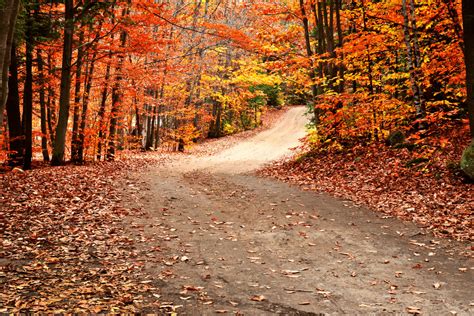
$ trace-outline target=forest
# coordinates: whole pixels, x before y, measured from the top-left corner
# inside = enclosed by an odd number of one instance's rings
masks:
[[[439,295],[447,297],[441,310],[463,314],[474,312],[468,279],[472,276],[474,182],[474,0],[453,0],[0,0],[0,246],[0,312],[159,312],[174,315],[216,313],[250,314],[355,313],[407,312],[414,315],[439,312],[434,303]],[[215,278],[223,264],[252,266],[282,261],[273,256],[280,251],[291,264],[305,253],[281,246],[284,234],[296,230],[287,240],[295,248],[321,249],[325,274],[318,280],[319,271],[300,284],[290,283],[307,271],[312,259],[299,258],[297,269],[281,263],[265,272],[252,267],[244,284],[259,284],[238,293],[224,290],[227,283],[239,287],[238,273],[224,272]],[[381,303],[358,289],[362,287],[391,295]],[[362,272],[365,262],[383,262],[382,272]],[[278,273],[285,300],[278,293],[267,273]],[[254,240],[234,248],[244,251],[235,258],[227,241]],[[207,239],[197,239],[193,227],[215,239],[216,247]],[[344,272],[336,282],[334,262],[342,262]],[[357,240],[368,240],[374,230],[380,237],[369,246]],[[320,233],[331,249],[318,248]],[[271,240],[261,239],[264,231],[273,233]],[[191,264],[202,273],[193,277]],[[329,201],[314,191],[331,196]],[[355,294],[354,301],[343,301]]]
[[[466,83],[461,1],[335,1],[279,1],[275,2],[219,1],[22,1],[15,30],[8,44],[11,48],[9,68],[2,71],[8,82],[3,81],[2,99],[6,101],[6,116],[2,110],[2,160],[29,170],[33,156],[57,166],[69,160],[74,163],[114,158],[118,150],[165,148],[177,151],[201,139],[218,137],[257,127],[264,108],[306,103],[313,116],[307,143],[310,147],[327,150],[386,141],[403,143],[407,136],[413,145],[428,146],[427,151],[444,146],[453,138],[469,135],[468,112],[472,121],[472,104],[466,101]]]

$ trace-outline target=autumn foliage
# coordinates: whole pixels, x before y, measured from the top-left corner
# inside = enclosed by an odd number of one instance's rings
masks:
[[[210,296],[215,288],[232,287],[266,313],[300,313],[299,309],[281,304],[285,294],[305,295],[311,293],[319,308],[337,308],[336,314],[345,310],[388,313],[406,300],[429,303],[431,308],[451,308],[450,299],[439,301],[439,295],[463,298],[450,283],[444,291],[411,298],[421,274],[395,271],[396,285],[374,265],[410,260],[406,241],[432,253],[433,248],[411,238],[427,229],[436,235],[464,242],[462,256],[472,256],[474,192],[474,41],[465,40],[474,35],[474,0],[114,0],[104,1],[82,0],[0,0],[0,242],[0,312],[107,313],[153,312],[173,315],[190,298],[202,312],[220,303],[252,308],[248,303],[231,301],[231,294]],[[203,172],[185,172],[195,157],[206,158],[266,128],[292,105],[306,105],[310,123],[295,156],[269,165],[256,172],[315,191],[322,191],[355,202],[359,214],[337,202],[319,217],[319,196],[300,197],[296,189],[249,175],[235,176],[237,164],[251,164],[246,160],[218,159]],[[355,245],[359,238],[375,249],[385,241],[400,237],[395,250],[352,255],[346,233],[346,221],[365,212],[364,205],[382,213],[381,218],[396,217],[423,227],[413,236],[392,229],[392,239],[384,239],[389,227],[368,225],[370,231],[358,229],[369,221],[362,217],[352,232]],[[291,280],[310,268],[301,266],[301,270],[273,269],[273,265],[311,265],[313,277],[328,273],[328,284],[365,286],[370,299],[389,300],[391,307],[359,301],[354,290],[332,296],[318,284],[278,283],[277,274]],[[272,278],[268,285],[256,283],[254,290],[281,291],[272,303],[261,292],[248,295],[247,282],[227,280],[218,273],[251,272],[256,263],[260,269],[253,276]],[[438,279],[451,277],[442,262],[457,261],[453,246],[448,257],[440,251],[433,261],[441,267],[432,273]],[[342,264],[341,255],[347,258],[348,280],[338,268],[322,269],[315,258]],[[183,284],[180,292],[169,281],[184,282],[195,279],[211,286]],[[261,142],[249,142],[246,151],[256,157]],[[214,173],[222,161],[230,162],[225,174]],[[241,257],[234,260],[219,256],[222,249]],[[400,310],[419,315],[420,307],[405,306]],[[271,259],[265,262],[249,254],[258,253],[250,245]],[[285,258],[283,251],[297,251],[299,259]],[[390,292],[373,294],[378,282]],[[268,133],[294,136],[294,142],[300,133],[275,133],[279,126]],[[358,282],[355,264],[361,272],[367,283]],[[463,261],[455,273],[470,272]],[[166,300],[169,293],[181,304],[175,306]],[[184,266],[189,275],[179,275],[176,265]],[[428,257],[411,268],[423,269]],[[299,302],[300,308],[312,308],[307,300]],[[304,242],[312,233],[318,244]],[[162,162],[175,159],[179,162],[161,167]],[[224,246],[239,240],[246,246]],[[271,150],[281,145],[266,140]],[[469,154],[459,159],[470,141]],[[354,302],[342,307],[346,296]],[[316,204],[316,209],[296,211]],[[314,256],[303,247],[315,248]],[[471,18],[463,20],[468,7]],[[213,243],[209,251],[201,245]],[[467,301],[459,305],[467,310]]]
[[[265,40],[272,67],[285,74],[291,92],[302,97],[314,109],[316,124],[309,141],[313,146],[325,148],[329,145],[338,148],[358,142],[384,141],[392,131],[399,130],[422,139],[427,132],[451,124],[469,134],[465,107],[463,103],[465,96],[465,80],[460,1],[294,1],[268,5],[263,15],[278,16],[278,21],[285,21],[286,28],[275,28],[258,34]]]
[[[25,2],[20,14],[12,57],[9,100],[7,108],[9,123],[3,134],[3,159],[9,159],[10,164],[29,166],[31,151],[49,161],[51,153],[61,162],[68,159],[78,163],[90,160],[113,159],[120,149],[157,149],[180,150],[203,138],[221,136],[256,127],[266,106],[280,107],[284,104],[308,104],[314,117],[307,144],[314,149],[339,149],[359,143],[384,142],[393,131],[400,131],[409,136],[409,142],[431,146],[424,138],[436,132],[441,137],[451,137],[437,132],[440,126],[467,132],[465,97],[465,78],[460,1],[345,1],[223,1],[170,2],[117,0],[109,2],[72,1],[65,4],[44,2]],[[70,67],[64,64],[68,27],[72,29]]]
[[[2,159],[8,159],[12,165],[28,167],[30,159],[27,154],[31,149],[36,155],[42,152],[44,160],[49,160],[52,152],[54,163],[70,160],[77,163],[94,160],[113,159],[119,149],[155,149],[159,147],[174,151],[206,137],[218,137],[259,126],[261,114],[270,99],[259,87],[264,86],[278,94],[281,80],[266,70],[251,53],[255,48],[253,39],[249,37],[252,17],[246,4],[233,2],[217,3],[207,1],[193,3],[145,1],[116,1],[104,2],[72,1],[72,6],[46,2],[24,3],[13,51],[15,62],[10,72],[10,91],[7,111],[12,121],[4,133]],[[73,30],[70,67],[64,65],[67,26]],[[33,112],[32,137],[28,136],[27,120],[24,115]],[[58,153],[59,161],[54,162],[60,143],[65,143]],[[71,25],[63,18],[69,14],[73,20]],[[25,93],[30,84],[33,94]],[[30,137],[33,141],[30,146],[27,141]]]

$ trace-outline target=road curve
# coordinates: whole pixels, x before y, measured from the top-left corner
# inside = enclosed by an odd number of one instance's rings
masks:
[[[233,174],[247,172],[254,170],[269,162],[279,159],[291,154],[291,148],[297,147],[300,143],[300,139],[305,136],[306,126],[308,122],[308,118],[305,114],[306,110],[305,106],[291,107],[273,127],[235,145],[211,157],[196,157],[191,161],[187,163],[186,169],[199,170],[205,170],[214,172],[229,173]]]

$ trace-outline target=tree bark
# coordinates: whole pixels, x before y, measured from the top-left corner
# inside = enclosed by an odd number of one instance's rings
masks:
[[[116,77],[114,84],[112,88],[112,105],[110,117],[109,134],[109,142],[108,140],[106,159],[107,160],[111,161],[115,159],[116,143],[116,139],[115,141],[117,131],[118,119],[120,108],[119,108],[122,101],[121,82],[123,78],[122,74],[122,70],[125,57],[122,53],[119,57],[118,65],[115,70]],[[120,37],[121,43],[120,45],[122,49],[125,46],[127,38],[127,32],[123,30]],[[124,11],[123,16],[128,16],[128,7]]]
[[[333,0],[329,0],[330,3],[326,4],[326,1],[322,1],[322,8],[323,16],[322,16],[324,24],[326,39],[326,44],[327,52],[331,60],[326,63],[327,72],[326,70],[326,82],[329,90],[333,90],[333,78],[335,77],[334,62],[335,55],[334,46],[334,28],[333,23],[334,25],[334,4]],[[330,6],[328,11],[328,4]]]
[[[23,168],[27,170],[31,169],[32,153],[32,122],[33,100],[33,43],[34,39],[32,34],[33,30],[33,18],[31,15],[30,10],[28,7],[27,20],[25,34],[25,46],[26,50],[25,53],[26,61],[25,65],[26,75],[24,83],[23,100],[23,120],[22,125],[24,130],[25,140],[24,144],[25,148],[24,164]]]
[[[14,152],[9,157],[9,164],[12,166],[19,166],[23,165],[24,157],[24,133],[21,122],[20,103],[20,99],[18,85],[18,69],[15,44],[11,50],[11,62],[9,66],[10,73],[8,85],[9,87],[7,101],[7,115],[9,131],[9,140],[10,150]]]
[[[3,0],[0,5],[0,126],[3,126],[3,122],[5,106],[8,94],[8,75],[13,41],[13,37],[20,1],[21,0]]]
[[[49,156],[47,140],[46,105],[45,92],[44,68],[43,62],[42,53],[41,49],[36,49],[38,77],[40,86],[39,89],[40,116],[41,135],[42,151],[44,161],[49,161]]]
[[[46,111],[47,123],[51,145],[54,149],[54,140],[55,138],[53,125],[53,121],[56,121],[56,117],[54,107],[56,102],[55,101],[55,95],[53,87],[52,88],[51,80],[48,80],[48,94],[46,106]],[[48,54],[48,63],[47,61],[48,72],[50,76],[54,73],[52,65],[52,61],[51,54]]]
[[[107,96],[109,87],[108,84],[110,78],[110,74],[111,68],[110,62],[108,62],[106,68],[105,78],[105,82],[102,90],[101,101],[98,113],[99,123],[98,130],[99,128],[98,137],[98,143],[97,154],[96,159],[100,161],[102,157],[102,144],[104,136],[105,126],[105,115]],[[111,58],[111,51],[109,56]]]
[[[154,107],[150,105],[146,105],[145,108],[147,114],[146,135],[145,150],[150,150],[153,145],[153,140],[154,134],[153,136],[154,130]]]
[[[85,135],[85,131],[87,120],[87,116],[88,108],[90,97],[90,92],[92,87],[92,83],[95,65],[96,53],[95,51],[93,55],[86,75],[86,83],[84,92],[82,108],[81,121],[79,129],[79,133],[78,156],[78,162],[83,164],[84,160],[84,151]]]
[[[299,2],[304,32],[304,37],[306,49],[307,56],[311,59],[313,52],[311,48],[309,28],[309,22],[306,13],[305,7],[304,0],[300,0]],[[319,123],[320,112],[316,105],[316,98],[318,94],[317,87],[314,81],[316,76],[314,69],[313,63],[311,60],[310,63],[309,75],[311,82],[311,89],[313,98],[312,103],[314,114],[314,120],[316,125],[320,124]]]
[[[122,72],[123,64],[125,60],[125,56],[123,52],[121,52],[118,57],[118,63],[115,70],[115,79],[114,84],[112,88],[112,105],[110,117],[109,134],[109,140],[107,145],[107,149],[106,160],[113,161],[115,157],[116,145],[116,138],[120,108],[121,102],[122,102],[123,94],[121,91],[121,82],[123,78]],[[128,35],[125,29],[121,31],[120,38],[120,48],[123,49],[126,43]],[[126,6],[122,11],[122,17],[124,18],[128,16],[130,12],[130,8],[131,0],[128,0]]]
[[[222,104],[217,100],[215,100],[213,105],[212,114],[213,118],[211,122],[210,121],[209,133],[208,137],[211,138],[219,138],[221,135],[221,122],[222,108]]]
[[[449,14],[452,21],[453,27],[455,31],[456,35],[459,40],[458,42],[461,49],[462,50],[464,51],[464,41],[462,40],[463,34],[462,23],[460,20],[457,9],[456,8],[457,3],[453,3],[453,0],[443,0],[447,8]]]
[[[414,0],[410,0],[410,19],[411,27],[413,35],[413,44],[414,66],[415,76],[417,83],[416,88],[417,86],[417,93],[419,97],[420,106],[419,115],[418,113],[419,118],[425,117],[425,105],[423,93],[420,79],[421,75],[421,60],[419,44],[418,37],[417,23],[415,9]]]
[[[464,35],[463,34],[464,40],[465,51],[464,49],[466,72],[466,81],[467,97],[466,101],[471,135],[472,140],[474,141],[474,2],[471,0],[463,0],[462,3],[463,25]]]
[[[317,9],[320,8],[320,3],[313,2],[311,5],[311,8],[313,12],[314,18],[314,24],[317,31],[317,44],[315,48],[317,54],[322,55],[324,52],[324,33],[322,20],[320,16],[320,10]],[[323,63],[319,62],[318,63],[318,68],[319,76],[321,80],[324,78]],[[317,85],[317,94],[320,95],[324,92],[321,85]]]
[[[343,35],[340,16],[340,12],[342,8],[342,0],[335,0],[336,2],[336,25],[337,29],[338,39],[337,47],[341,49],[343,46]],[[339,79],[338,92],[343,94],[344,90],[344,80],[345,82],[344,75],[345,68],[344,63],[344,55],[342,51],[339,52],[340,56],[340,64],[338,68],[339,72]]]
[[[417,60],[414,49],[412,46],[412,37],[410,33],[409,19],[407,3],[405,2],[408,0],[402,0],[402,12],[404,19],[403,32],[404,30],[404,36],[407,54],[407,62],[409,71],[411,88],[413,95],[413,102],[417,117],[423,117],[423,108],[419,85],[417,74],[417,67],[416,69]]]
[[[74,96],[73,119],[73,126],[71,144],[71,160],[73,163],[77,163],[80,161],[78,152],[79,148],[79,124],[80,114],[81,94],[82,78],[82,74],[83,58],[84,50],[82,46],[84,41],[84,32],[85,31],[81,30],[79,35],[78,48],[77,59],[76,63],[75,86]]]
[[[64,36],[63,53],[61,77],[60,92],[60,104],[59,117],[55,135],[55,141],[51,165],[60,165],[64,163],[65,146],[66,142],[67,127],[69,115],[70,101],[71,75],[71,65],[73,45],[74,19],[74,7],[73,0],[65,0],[65,19]]]

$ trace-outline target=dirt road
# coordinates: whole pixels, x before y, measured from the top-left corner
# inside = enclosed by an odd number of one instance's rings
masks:
[[[132,221],[130,227],[139,231],[144,241],[141,251],[152,257],[151,249],[158,253],[154,260],[145,261],[146,270],[158,283],[160,299],[164,305],[171,305],[180,315],[211,315],[219,313],[254,315],[376,314],[473,315],[474,311],[473,261],[467,257],[471,245],[435,238],[409,223],[404,223],[325,195],[302,191],[298,188],[243,172],[251,171],[265,162],[285,155],[303,134],[306,120],[302,115],[304,108],[294,108],[288,112],[276,126],[213,157],[187,157],[155,169],[150,175],[137,175],[148,189],[133,202],[147,211],[147,216]]]
[[[199,157],[195,157],[191,156],[186,159],[182,159],[175,162],[180,171],[203,170],[215,173],[228,173],[233,174],[246,172],[254,170],[266,163],[283,157],[292,154],[291,149],[299,146],[300,142],[299,140],[305,136],[305,127],[309,120],[305,117],[306,107],[293,107],[286,112],[283,117],[270,128],[213,156]]]

